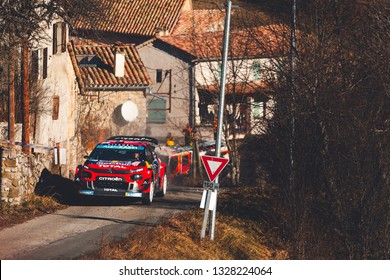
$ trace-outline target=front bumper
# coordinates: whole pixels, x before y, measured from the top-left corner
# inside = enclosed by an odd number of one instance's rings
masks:
[[[128,183],[128,182],[113,183],[113,182],[102,184],[102,182],[92,181],[78,181],[79,187],[78,193],[81,195],[90,196],[98,196],[121,197],[126,197],[141,198],[146,195],[142,194],[148,191],[148,186],[143,185],[139,186],[139,185],[136,181]]]
[[[106,196],[123,197],[143,198],[143,193],[141,192],[119,191],[115,191],[97,190],[88,190],[83,189],[79,190],[79,192],[80,195],[92,196]]]

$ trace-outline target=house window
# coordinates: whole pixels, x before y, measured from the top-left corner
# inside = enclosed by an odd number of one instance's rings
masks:
[[[267,117],[266,116],[266,102],[254,102],[253,107],[253,115],[255,119],[259,119]]]
[[[59,114],[59,96],[54,96],[53,98],[53,102],[52,119],[54,120],[58,120]]]
[[[162,69],[157,69],[156,72],[156,81],[157,83],[161,83],[162,81]]]
[[[147,122],[150,123],[157,123],[161,124],[166,122],[166,100],[160,99],[153,99],[148,102],[148,115]]]
[[[67,30],[66,23],[60,22],[61,23],[57,23],[53,24],[53,54],[55,54],[59,52],[59,51],[63,52],[67,51],[66,50]]]
[[[213,124],[216,116],[214,115],[215,113],[215,105],[217,101],[215,99],[215,95],[211,92],[200,90],[198,90],[199,98],[198,106],[199,110],[200,122],[203,124]]]
[[[247,125],[248,127],[247,118],[247,106],[244,104],[240,104],[239,107],[239,113],[238,117],[236,121],[237,128],[237,132],[242,133],[247,131]]]
[[[48,70],[47,72],[48,64],[48,48],[44,48],[43,50],[43,54],[42,69],[42,78],[45,79],[47,78]]]
[[[253,63],[253,79],[256,80],[260,80],[261,71],[260,62],[256,61],[254,62]]]
[[[33,50],[31,54],[30,69],[31,69],[30,73],[30,77],[32,82],[36,82],[40,79],[44,79],[47,78],[48,57],[48,50],[49,49],[45,48],[43,49],[39,49],[34,51]]]

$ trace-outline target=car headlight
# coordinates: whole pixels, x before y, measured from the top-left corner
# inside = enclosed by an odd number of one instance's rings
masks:
[[[84,170],[82,170],[80,178],[81,177],[83,179],[90,179],[92,177],[92,173],[88,172],[87,172]]]
[[[131,176],[131,179],[134,180],[141,180],[142,179],[142,175],[140,174],[135,174]]]

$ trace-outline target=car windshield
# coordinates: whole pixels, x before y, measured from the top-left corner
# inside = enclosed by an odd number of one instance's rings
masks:
[[[90,160],[108,160],[129,161],[133,161],[144,160],[145,156],[145,151],[144,147],[140,146],[127,146],[119,147],[112,145],[98,145],[92,152],[89,157]]]

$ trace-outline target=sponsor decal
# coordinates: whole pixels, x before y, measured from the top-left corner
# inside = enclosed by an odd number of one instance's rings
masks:
[[[136,197],[140,198],[142,197],[142,193],[134,192],[126,192],[125,195],[127,197]]]
[[[124,180],[124,178],[118,177],[97,177],[97,180],[102,181],[120,182],[123,182]]]
[[[128,145],[124,144],[100,144],[96,147],[98,148],[107,149],[117,149],[134,150],[143,150],[146,148],[143,146]]]
[[[113,161],[101,160],[96,163],[96,164],[98,167],[105,168],[112,168],[123,169],[127,169],[128,166],[132,166],[133,164],[133,162],[131,161]]]
[[[98,167],[102,168],[106,168],[110,169],[108,168],[121,169],[127,169],[127,167],[122,165],[106,164],[97,164]]]
[[[103,191],[112,192],[118,192],[118,190],[117,189],[109,188],[103,188]]]
[[[94,195],[94,191],[92,190],[79,190],[79,194],[88,195]]]

